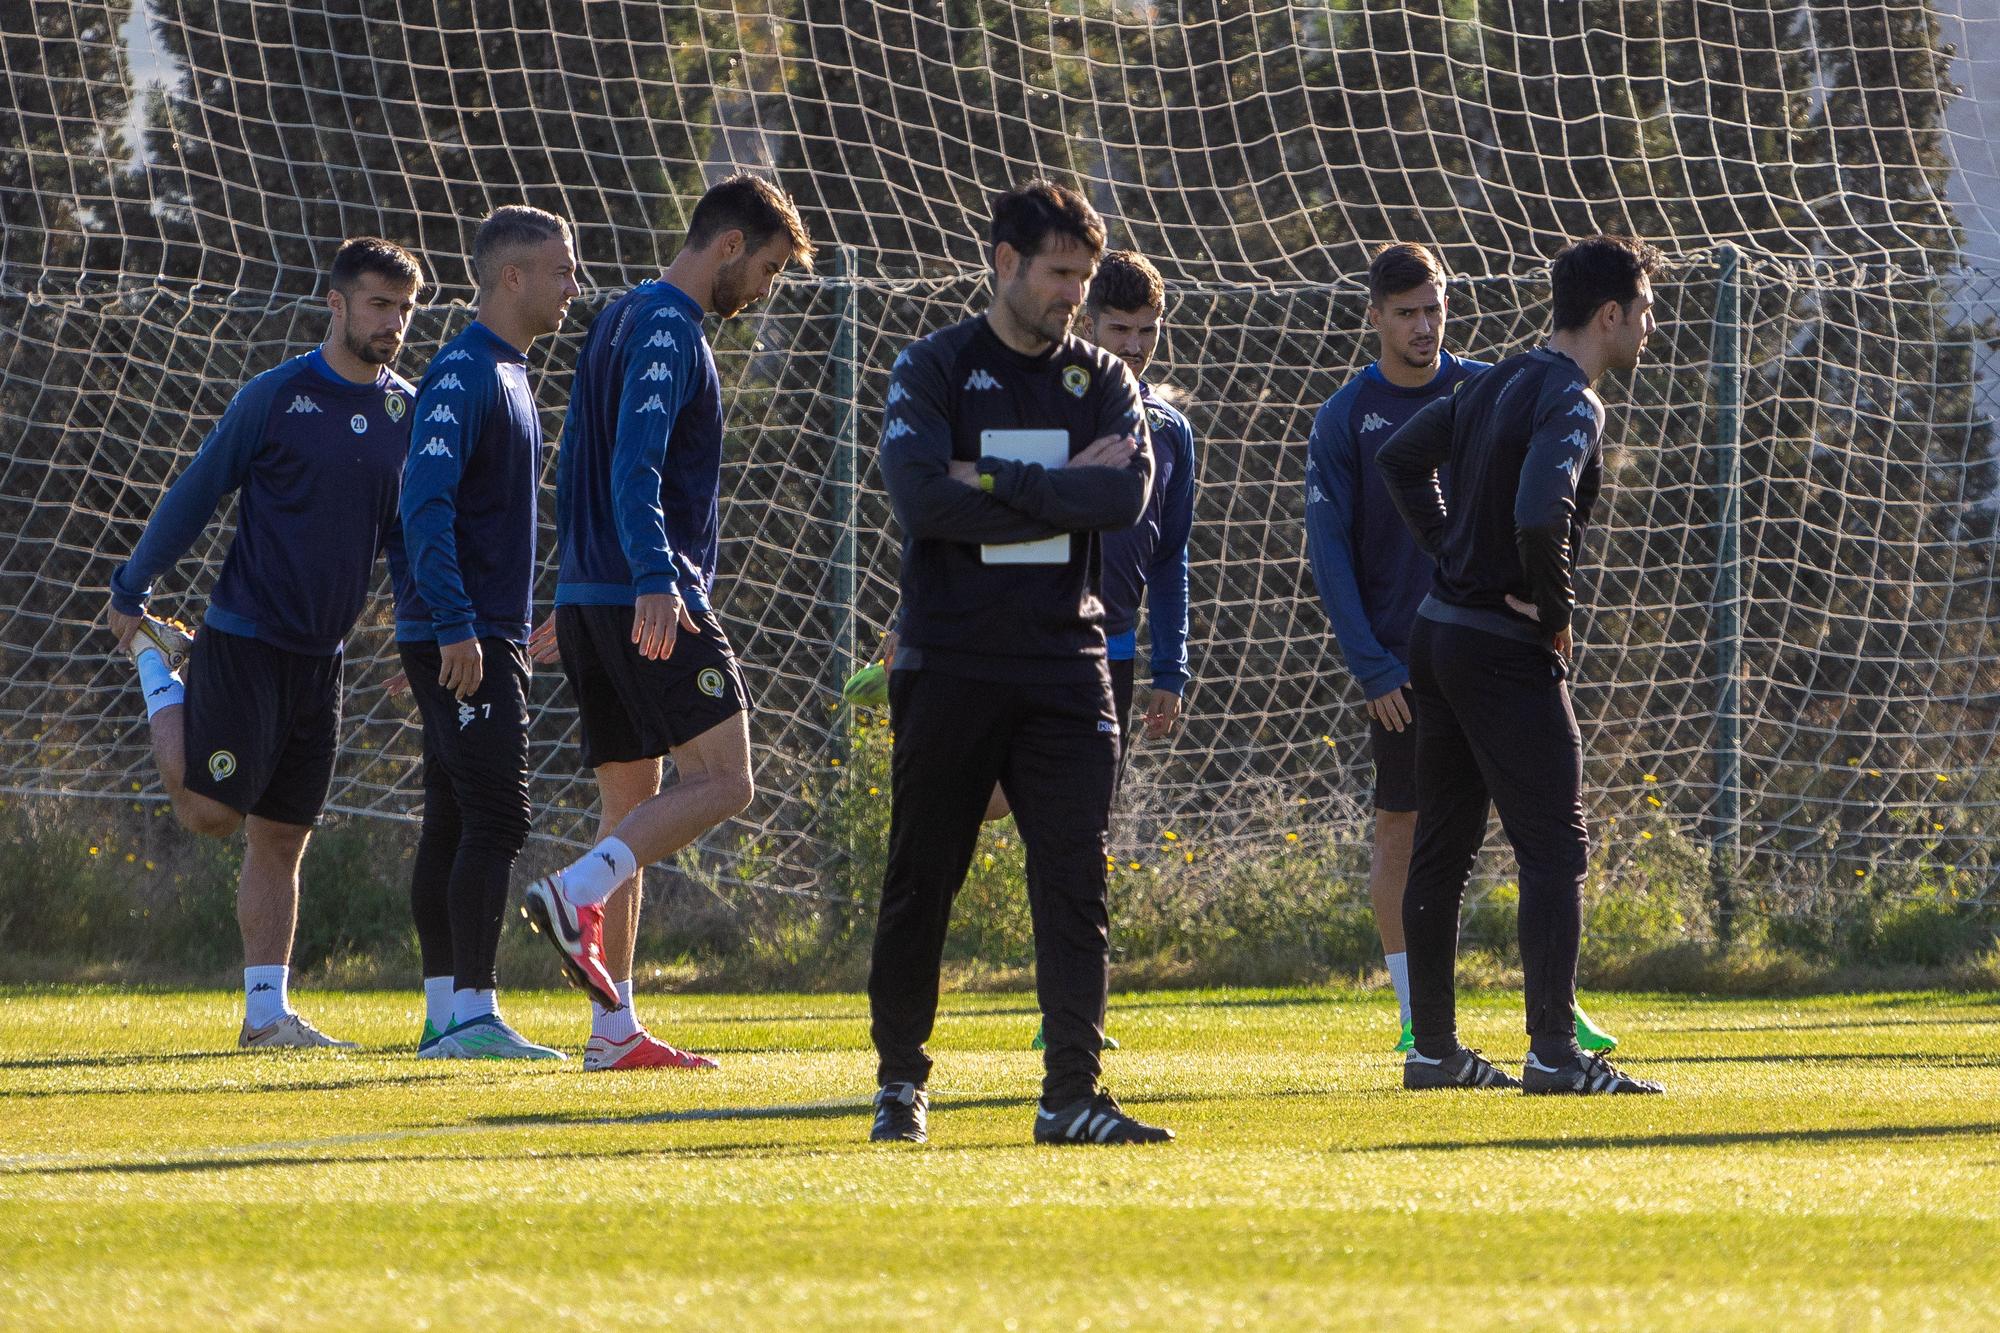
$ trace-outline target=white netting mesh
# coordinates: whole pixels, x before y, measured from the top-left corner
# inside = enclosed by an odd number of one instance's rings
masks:
[[[0,241],[0,786],[92,796],[149,780],[131,673],[92,629],[109,571],[240,381],[320,338],[317,274],[341,235],[374,231],[418,248],[440,281],[413,330],[407,374],[469,316],[461,253],[487,208],[525,199],[573,218],[591,286],[566,335],[536,351],[537,392],[555,438],[579,332],[611,294],[663,264],[705,179],[740,164],[773,170],[801,202],[829,260],[716,337],[730,413],[720,605],[757,693],[758,804],[704,846],[714,865],[772,890],[845,892],[841,856],[815,819],[852,743],[833,704],[852,641],[868,649],[893,602],[896,547],[870,462],[887,366],[906,341],[954,320],[984,292],[978,236],[992,191],[1040,170],[1081,181],[1120,241],[1152,256],[1172,288],[1163,377],[1178,389],[1199,437],[1191,723],[1170,752],[1140,752],[1120,836],[1258,854],[1303,826],[1362,840],[1368,780],[1361,716],[1303,572],[1300,475],[1311,412],[1367,359],[1356,276],[1383,240],[1431,241],[1465,279],[1454,291],[1455,346],[1500,356],[1541,330],[1546,259],[1569,237],[1605,226],[1639,232],[1669,252],[1653,359],[1629,384],[1610,385],[1610,494],[1585,581],[1591,614],[1578,691],[1600,833],[1613,845],[1739,830],[1751,873],[1794,893],[1890,872],[1986,889],[1995,720],[1990,341],[2000,326],[1999,16],[1969,1],[1593,4],[1551,0],[1003,4],[711,3],[25,3],[0,11],[5,235]],[[347,811],[406,816],[416,803],[415,730],[377,688],[389,659],[386,605],[350,646],[350,723],[334,800]],[[553,674],[536,683],[541,835],[588,837],[593,789],[575,769],[573,716]],[[218,527],[163,586],[162,609],[196,616],[223,546]],[[1740,396],[1732,392],[1716,348],[1740,348]],[[1720,478],[1737,439],[1735,504]],[[1717,664],[1735,662],[1733,710]]]

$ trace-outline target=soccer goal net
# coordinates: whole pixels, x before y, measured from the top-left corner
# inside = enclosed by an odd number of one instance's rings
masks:
[[[5,234],[0,240],[0,788],[77,797],[155,794],[133,675],[99,625],[107,577],[239,383],[323,336],[318,275],[341,236],[375,232],[417,249],[434,275],[400,368],[408,375],[471,316],[463,252],[488,208],[525,200],[573,219],[589,287],[566,332],[534,353],[535,386],[553,442],[583,328],[619,289],[660,270],[706,180],[743,166],[781,179],[825,246],[816,274],[791,274],[763,306],[714,330],[728,417],[719,605],[755,691],[756,805],[702,844],[698,859],[725,892],[864,893],[826,811],[881,780],[880,720],[839,707],[839,681],[872,651],[894,607],[898,540],[872,464],[888,366],[905,343],[959,318],[986,294],[980,231],[993,192],[1036,173],[1074,181],[1168,279],[1170,307],[1158,375],[1195,423],[1201,482],[1193,540],[1193,685],[1181,734],[1137,749],[1114,832],[1122,859],[1285,857],[1298,844],[1366,847],[1370,782],[1364,719],[1303,563],[1303,447],[1315,409],[1372,358],[1359,279],[1373,246],[1401,238],[1435,245],[1453,273],[1449,345],[1489,359],[1530,344],[1545,328],[1546,262],[1567,239],[1603,228],[1637,233],[1665,249],[1657,337],[1641,371],[1608,383],[1607,494],[1586,558],[1577,700],[1604,873],[1647,875],[1675,848],[1746,889],[1729,909],[1779,911],[1828,891],[1989,896],[1995,781],[1994,346],[2000,345],[2000,16],[1972,0],[1683,0],[1617,5],[1555,0],[1066,0],[1062,3],[524,0],[509,5],[33,0],[0,12]],[[394,668],[386,591],[350,643],[337,810],[407,820],[420,800],[415,716],[379,686]],[[594,835],[594,786],[578,765],[573,704],[553,671],[534,682],[537,835],[571,843]],[[197,621],[227,538],[216,525],[161,588],[158,609]]]

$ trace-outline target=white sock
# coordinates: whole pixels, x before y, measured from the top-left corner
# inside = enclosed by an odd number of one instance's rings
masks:
[[[623,883],[637,873],[638,865],[635,855],[625,843],[614,836],[606,838],[584,856],[559,873],[558,879],[565,899],[573,906],[583,907],[602,903]]]
[[[162,709],[184,703],[185,690],[181,679],[169,669],[158,650],[149,649],[137,654],[137,664],[145,707],[149,719]]]
[[[452,1020],[454,1024],[464,1023],[475,1018],[497,1015],[497,995],[494,989],[456,989],[453,996],[452,1009]]]
[[[251,1028],[267,1026],[291,1011],[288,998],[289,967],[285,965],[245,967],[246,1021]]]
[[[453,1004],[454,978],[449,975],[437,977],[425,977],[423,981],[427,1022],[435,1032],[442,1033],[451,1026],[453,1019]]]
[[[1410,987],[1406,951],[1385,955],[1385,962],[1396,996],[1403,1025],[1408,1026],[1411,1021]]]
[[[631,999],[632,995],[632,980],[626,980],[614,983],[622,1006],[608,1011],[593,1001],[592,1036],[620,1043],[628,1040],[640,1031]]]

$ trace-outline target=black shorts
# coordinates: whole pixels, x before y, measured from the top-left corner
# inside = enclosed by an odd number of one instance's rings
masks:
[[[661,660],[643,659],[630,639],[634,612],[631,606],[563,605],[556,609],[558,642],[565,674],[577,698],[585,767],[660,757],[751,707],[750,696],[719,619],[711,611],[691,612],[700,633],[679,629],[671,656]]]
[[[1416,771],[1416,727],[1413,719],[1399,732],[1393,732],[1370,716],[1370,746],[1375,769],[1374,808],[1386,812],[1413,812],[1417,810]]]
[[[299,826],[315,825],[324,807],[334,769],[341,712],[341,655],[298,655],[252,639],[204,627],[196,636],[187,669],[184,744],[186,789],[246,815]]]

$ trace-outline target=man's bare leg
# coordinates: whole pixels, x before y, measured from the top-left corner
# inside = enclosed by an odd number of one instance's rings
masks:
[[[660,793],[663,763],[657,758],[601,765],[595,770],[600,794],[599,841],[612,835],[620,824],[638,805]],[[605,902],[604,941],[605,964],[614,979],[628,985],[635,962],[636,934],[642,896],[643,860],[638,871],[622,883]]]
[[[149,721],[156,764],[178,821],[192,833],[218,838],[229,838],[246,821],[242,814],[212,798],[189,791],[185,785],[185,704],[175,704],[159,710]]]
[[[299,869],[311,828],[250,816],[245,819],[246,841],[238,892],[238,917],[243,940],[246,966],[289,965],[296,927],[299,899]]]
[[[1377,809],[1369,881],[1369,890],[1387,967],[1396,993],[1403,1030],[1408,1031],[1410,1012],[1402,908],[1418,815],[1413,811],[1390,811]]]
[[[671,752],[679,780],[634,807],[611,832],[629,848],[641,866],[678,852],[712,828],[746,809],[754,795],[746,713],[739,712]]]

